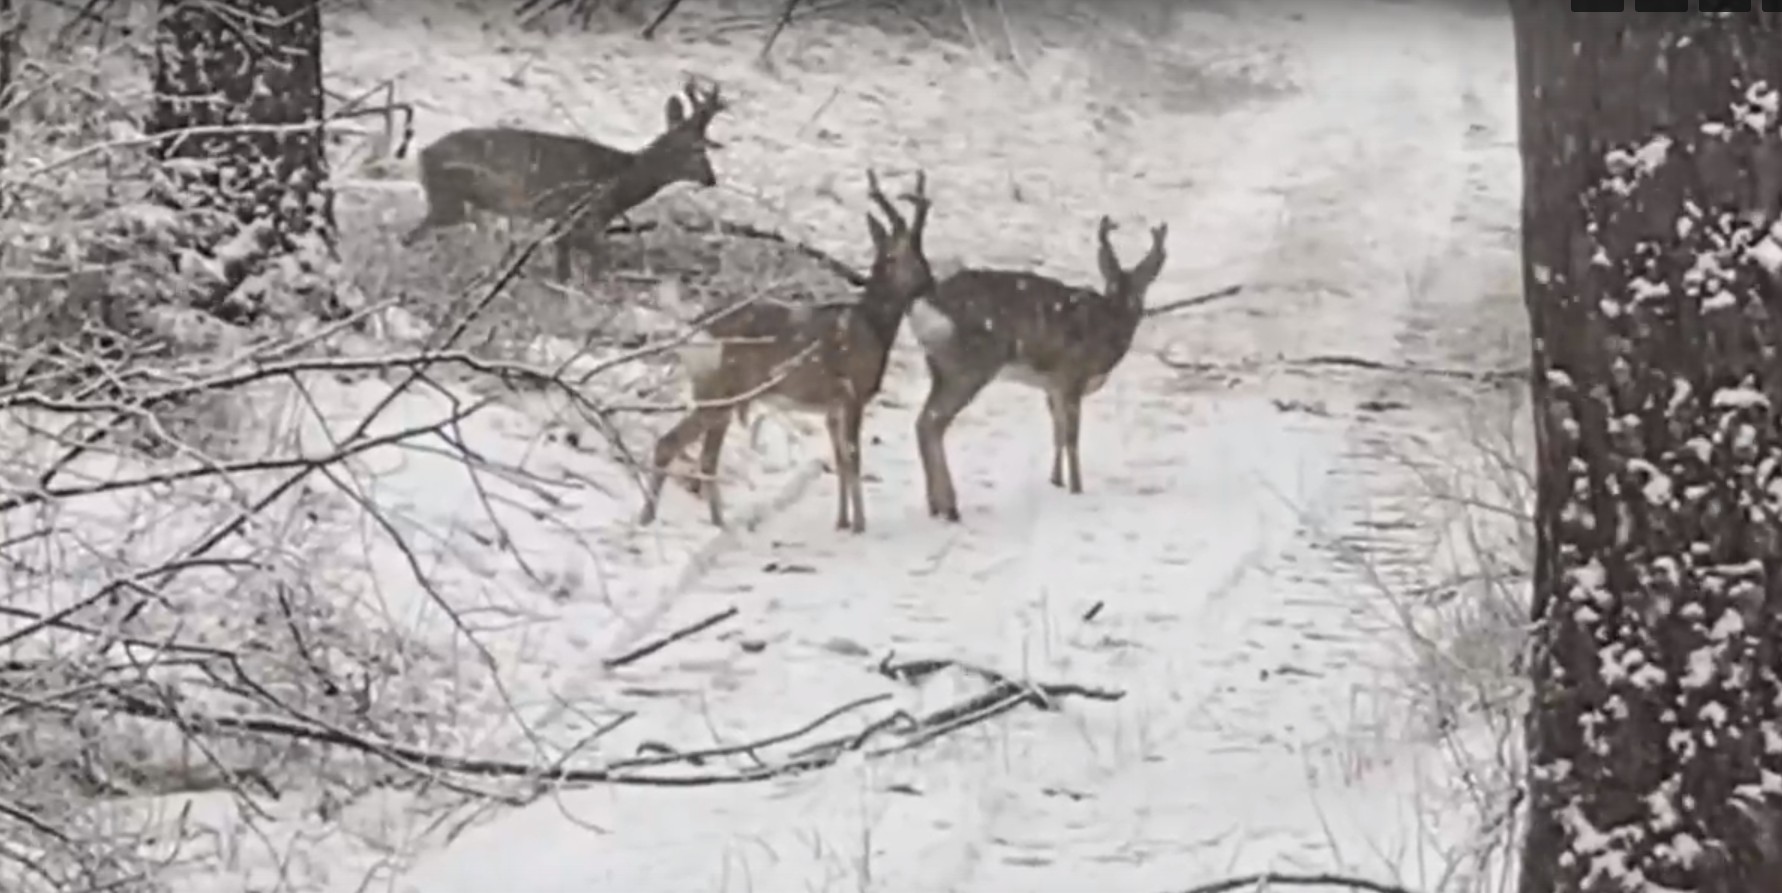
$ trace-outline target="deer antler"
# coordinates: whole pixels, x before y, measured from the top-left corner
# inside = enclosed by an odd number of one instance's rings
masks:
[[[1109,235],[1117,227],[1106,214],[1099,219],[1097,230],[1098,247],[1097,262],[1110,294],[1122,288],[1125,280],[1125,273],[1111,244]]]
[[[905,200],[911,204],[914,210],[910,226],[913,234],[918,238],[924,229],[931,203],[926,193],[926,176],[925,171],[918,169],[913,190],[901,196]]]
[[[875,171],[869,168],[867,172],[869,197],[879,208],[891,225],[894,234],[902,234],[908,231],[908,224],[883,192]]]
[[[728,108],[728,103],[721,97],[721,88],[715,84],[708,89],[701,89],[693,78],[689,77],[684,86],[683,91],[690,108],[688,118],[702,126],[708,124],[714,115]]]

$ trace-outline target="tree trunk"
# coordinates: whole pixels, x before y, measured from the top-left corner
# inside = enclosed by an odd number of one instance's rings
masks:
[[[314,288],[313,276],[301,275],[306,281],[269,281],[262,273],[270,269],[314,269],[332,255],[334,225],[323,138],[322,41],[319,0],[240,0],[218,3],[160,0],[151,132],[162,137],[155,145],[168,175],[168,201],[192,215],[208,263],[186,266],[210,270],[196,304],[226,317],[255,317],[283,290]],[[297,265],[273,265],[275,258],[298,258]]]
[[[9,159],[13,119],[17,112],[13,107],[15,71],[22,27],[21,17],[15,14],[13,0],[0,0],[0,169],[4,169]],[[4,207],[0,205],[0,213],[4,212]],[[4,202],[4,196],[0,196],[0,202]]]
[[[1782,87],[1782,18],[1774,14],[1575,14],[1551,0],[1515,2],[1524,186],[1524,287],[1532,331],[1538,468],[1531,705],[1528,720],[1529,820],[1520,885],[1522,893],[1664,889],[1725,893],[1782,889],[1776,806],[1782,799],[1782,733],[1776,645],[1782,590],[1782,435],[1782,295],[1767,268],[1782,252],[1765,234],[1774,221],[1782,163],[1776,87]]]

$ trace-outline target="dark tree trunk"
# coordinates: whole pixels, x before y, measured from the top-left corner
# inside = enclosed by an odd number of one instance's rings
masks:
[[[1522,893],[1664,889],[1727,893],[1782,890],[1782,865],[1776,851],[1782,753],[1776,643],[1782,594],[1782,354],[1782,298],[1765,266],[1781,168],[1775,86],[1782,86],[1782,18],[1775,15],[1576,14],[1553,0],[1517,0],[1515,6],[1524,184],[1524,286],[1532,330],[1538,469],[1531,711],[1528,720],[1530,815],[1520,886]]]
[[[9,158],[13,119],[18,110],[13,108],[15,71],[22,27],[21,18],[15,14],[13,0],[0,0],[0,169],[4,169]],[[0,196],[0,202],[4,202],[4,196]],[[0,204],[0,213],[5,210]]]
[[[169,200],[199,219],[221,280],[207,283],[196,303],[224,316],[256,316],[269,296],[262,272],[279,256],[317,260],[332,254],[334,226],[323,139],[322,38],[319,0],[236,0],[226,3],[160,0],[151,132],[164,137],[155,146],[168,174]]]

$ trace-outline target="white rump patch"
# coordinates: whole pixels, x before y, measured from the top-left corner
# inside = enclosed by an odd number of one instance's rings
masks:
[[[689,380],[704,378],[714,373],[721,367],[723,345],[706,332],[701,330],[676,349],[683,371]]]
[[[919,299],[913,303],[908,312],[908,318],[913,334],[924,349],[932,352],[941,348],[952,339],[955,331],[955,325],[951,319],[926,299]]]

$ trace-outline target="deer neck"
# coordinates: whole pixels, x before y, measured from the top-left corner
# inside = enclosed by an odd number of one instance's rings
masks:
[[[912,302],[913,296],[902,293],[891,285],[885,276],[875,271],[863,288],[857,311],[880,339],[880,343],[888,346],[894,340],[903,318]]]
[[[610,186],[599,202],[601,210],[608,216],[617,216],[646,201],[667,186],[671,179],[662,173],[660,168],[648,154],[639,154],[622,174],[612,181]]]

